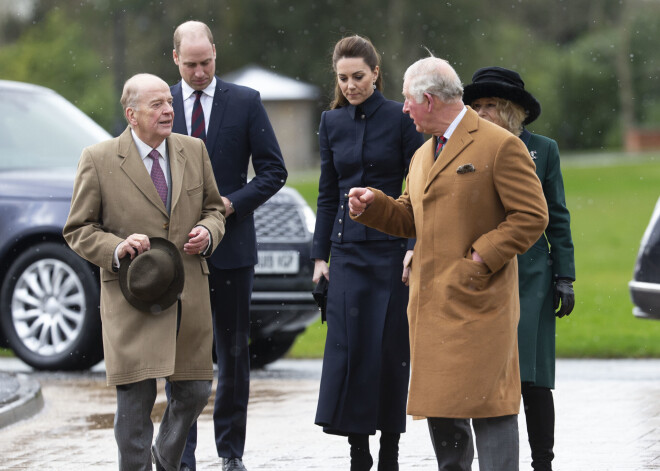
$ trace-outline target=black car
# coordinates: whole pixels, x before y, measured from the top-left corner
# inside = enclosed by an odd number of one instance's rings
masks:
[[[633,314],[640,318],[660,319],[660,199],[659,199],[641,242],[635,266],[633,278],[629,283],[631,298],[634,305]]]
[[[36,369],[53,370],[73,370],[89,368],[103,359],[99,307],[99,271],[68,248],[62,237],[62,229],[68,215],[76,166],[83,147],[110,138],[109,134],[73,105],[52,90],[34,85],[0,80],[0,346],[11,348],[17,356]],[[251,351],[252,366],[260,367],[286,354],[296,338],[320,314],[311,294],[313,264],[310,259],[314,213],[297,191],[289,187],[285,187],[255,212],[259,262],[257,266],[252,300]]]

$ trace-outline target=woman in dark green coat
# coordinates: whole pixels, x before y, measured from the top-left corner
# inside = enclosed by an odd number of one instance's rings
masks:
[[[523,127],[533,121],[540,115],[541,105],[524,87],[524,83],[517,72],[499,67],[488,67],[477,70],[472,78],[473,83],[464,88],[464,102],[472,107],[483,118],[501,126],[521,138],[528,148],[536,166],[536,172],[542,184],[549,211],[549,223],[543,236],[525,254],[518,256],[520,303],[520,318],[518,336],[522,391],[533,470],[551,470],[554,441],[554,406],[552,393],[555,377],[555,319],[570,314],[574,305],[574,295],[572,283],[575,279],[574,251],[570,228],[570,216],[566,205],[557,144],[554,140],[530,132]]]

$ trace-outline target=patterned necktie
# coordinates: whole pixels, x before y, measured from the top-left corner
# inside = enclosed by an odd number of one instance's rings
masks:
[[[151,173],[151,177],[154,184],[159,195],[165,206],[167,206],[168,188],[166,179],[158,160],[160,156],[159,152],[154,148],[148,155],[152,158],[153,162]]]
[[[200,99],[203,92],[201,90],[197,90],[194,92],[196,96],[193,106],[191,122],[191,136],[200,138],[206,143],[206,138],[205,123],[204,114]]]
[[[444,146],[444,145],[447,141],[447,139],[443,136],[441,136],[437,138],[437,145],[434,159],[438,160],[437,159]]]

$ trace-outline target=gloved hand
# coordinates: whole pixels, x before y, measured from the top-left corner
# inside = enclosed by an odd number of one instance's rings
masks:
[[[561,278],[556,281],[554,288],[554,297],[553,295],[555,313],[557,317],[561,318],[570,314],[574,308],[575,300],[573,285],[571,279]],[[561,302],[561,308],[560,305],[560,300]]]

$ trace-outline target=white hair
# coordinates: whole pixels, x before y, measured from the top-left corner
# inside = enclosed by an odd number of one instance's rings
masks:
[[[404,75],[404,95],[409,95],[418,103],[422,103],[424,99],[423,94],[428,93],[437,96],[445,103],[454,103],[462,100],[463,88],[460,78],[456,72],[446,60],[434,57],[429,57],[419,60],[411,65],[406,71]]]

